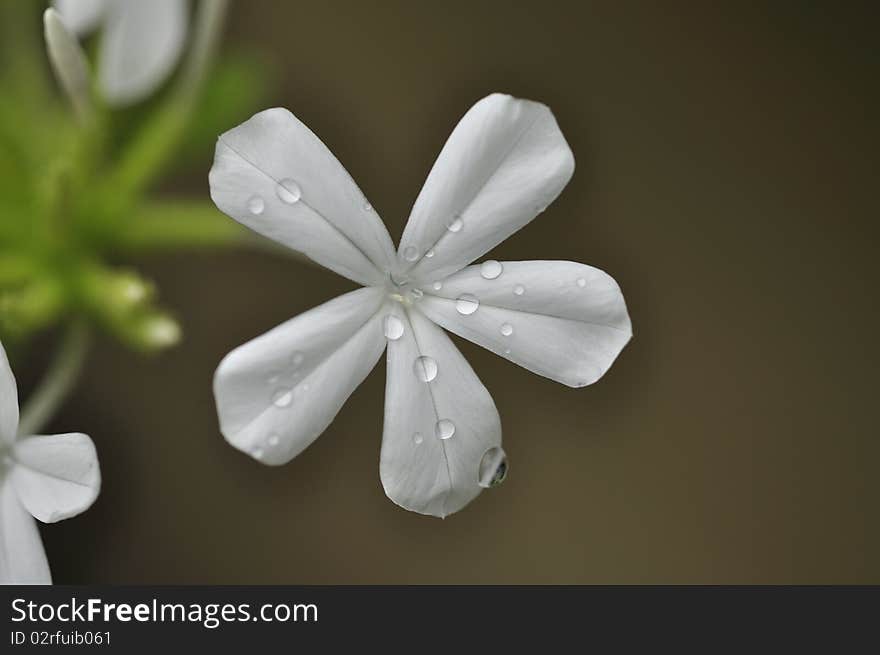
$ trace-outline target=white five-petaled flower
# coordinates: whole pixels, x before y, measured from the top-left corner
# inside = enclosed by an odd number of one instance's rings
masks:
[[[162,84],[172,71],[180,57],[185,43],[188,24],[188,0],[54,0],[53,4],[67,27],[79,36],[84,36],[101,26],[103,30],[99,56],[98,79],[100,89],[107,101],[115,105],[125,105],[141,100]]]
[[[4,350],[0,344],[0,584],[51,584],[51,574],[35,520],[50,523],[71,517],[87,509],[97,497],[100,487],[100,471],[94,446],[88,435],[76,433],[42,436],[17,437],[19,414],[16,383]]]
[[[397,252],[384,225],[351,178],[322,142],[286,109],[266,109],[219,138],[210,180],[212,199],[222,211],[257,232],[295,250],[365,287],[316,307],[230,352],[215,371],[214,388],[221,431],[232,445],[266,464],[281,465],[296,456],[320,435],[387,348],[387,381],[380,475],[387,497],[408,510],[443,517],[461,509],[481,491],[504,477],[507,465],[501,445],[501,422],[491,396],[441,327],[487,348],[532,371],[576,388],[599,380],[631,337],[631,325],[620,288],[612,278],[597,268],[566,261],[485,262],[467,266],[531,220],[556,198],[573,174],[574,158],[550,110],[541,104],[495,93],[476,103],[460,121],[440,153],[413,208]]]

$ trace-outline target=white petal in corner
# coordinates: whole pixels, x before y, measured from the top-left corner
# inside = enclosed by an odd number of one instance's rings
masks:
[[[300,315],[230,352],[219,365],[214,378],[214,390],[221,431],[229,443],[264,463],[278,465],[288,462],[314,441],[332,421],[349,396],[375,365],[385,347],[382,306],[385,301],[384,291],[376,288],[365,288],[348,293]]]
[[[541,104],[500,94],[494,94],[477,102],[460,121],[446,143],[433,167],[415,204],[401,240],[399,251],[403,270],[410,270],[409,278],[423,281],[441,278],[463,268],[528,223],[559,195],[574,171],[573,155],[549,108]],[[423,256],[432,250],[431,257]]]
[[[255,231],[300,252],[337,273],[364,285],[382,285],[396,257],[391,239],[384,225],[349,175],[325,145],[303,124],[286,109],[276,108],[260,112],[244,123],[220,136],[217,143],[214,163],[209,176],[212,199],[223,212]]]
[[[439,291],[428,285],[418,307],[432,320],[447,329],[517,363],[531,371],[573,387],[581,387],[597,381],[608,369],[632,335],[631,325],[622,293],[615,280],[599,269],[577,263],[562,261],[525,261],[471,266],[444,280]],[[480,302],[475,312],[473,302],[456,303],[457,299],[468,293]],[[466,312],[458,311],[457,304]]]
[[[403,508],[425,514],[444,517],[461,509],[480,493],[479,477],[481,460],[488,450],[501,444],[500,418],[491,396],[458,350],[444,332],[415,310],[405,311],[398,305],[393,308],[403,327],[402,336],[388,342],[386,401],[380,467],[381,479],[387,496]]]
[[[48,563],[35,520],[23,507],[8,478],[0,486],[0,584],[51,584],[51,576]]]
[[[5,445],[11,444],[15,440],[19,421],[19,409],[16,382],[3,347],[0,343],[0,450]]]
[[[53,5],[68,28],[78,35],[82,36],[93,30],[105,15],[109,0],[54,0]]]
[[[88,509],[97,497],[102,482],[97,456],[93,442],[86,434],[77,433],[56,435],[27,437],[19,440],[14,444],[12,452],[13,465],[9,473],[10,479],[22,503],[31,514],[40,521],[50,523],[72,517]]]
[[[116,105],[126,105],[142,99],[159,87],[171,73],[181,55],[186,39],[188,16],[187,0],[116,0],[108,9],[101,44],[99,71],[99,79],[101,90],[109,102]]]

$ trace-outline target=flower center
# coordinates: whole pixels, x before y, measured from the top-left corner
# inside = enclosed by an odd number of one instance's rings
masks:
[[[402,304],[410,306],[423,297],[423,290],[413,286],[412,282],[407,278],[398,274],[390,273],[386,284],[386,288],[389,298]]]

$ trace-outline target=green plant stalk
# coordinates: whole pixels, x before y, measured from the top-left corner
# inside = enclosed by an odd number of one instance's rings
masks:
[[[38,434],[44,429],[70,393],[80,374],[87,354],[89,342],[89,331],[84,323],[76,321],[69,327],[55,358],[41,383],[28,400],[22,411],[19,426],[19,434],[24,435]]]
[[[201,0],[195,22],[193,42],[180,75],[166,102],[158,109],[156,115],[144,128],[120,161],[110,189],[130,197],[137,195],[146,188],[173,152],[190,121],[199,93],[217,49],[229,0]]]
[[[134,210],[128,226],[112,236],[112,250],[135,254],[149,252],[222,247],[245,243],[250,231],[223,215],[211,202],[167,199],[148,202]]]
[[[217,248],[236,246],[288,257],[307,264],[319,266],[304,255],[253,232],[223,214],[211,203],[199,201],[173,200],[163,200],[146,203],[134,212],[129,227],[113,236],[112,246],[114,251],[135,255],[146,253]]]

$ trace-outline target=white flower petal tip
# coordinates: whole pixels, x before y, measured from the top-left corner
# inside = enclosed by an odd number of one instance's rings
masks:
[[[108,6],[104,19],[105,27],[102,37],[98,77],[102,92],[110,103],[119,106],[129,105],[144,99],[159,87],[169,76],[177,64],[185,45],[188,26],[188,4],[186,0],[118,0]]]
[[[384,429],[380,461],[380,475],[386,495],[399,506],[411,511],[442,518],[460,510],[482,491],[485,472],[484,455],[501,449],[500,417],[489,393],[447,335],[418,311],[404,309],[399,305],[393,308],[395,317],[405,326],[398,339],[389,340],[387,356],[387,374]]]
[[[53,6],[70,30],[80,36],[86,35],[96,27],[106,12],[109,0],[53,0]]]
[[[17,440],[12,449],[13,465],[9,474],[11,482],[23,506],[37,519],[46,523],[51,523],[72,517],[88,509],[99,495],[101,478],[97,455],[93,442],[87,435],[78,433],[28,437]]]
[[[550,109],[542,104],[501,94],[493,94],[477,102],[463,117],[450,136],[437,159],[413,208],[399,247],[401,264],[415,280],[432,281],[454,273],[485,253],[536,217],[561,193],[574,171],[574,157]]]
[[[80,513],[92,505],[100,492],[101,478],[97,455],[92,441],[86,434],[76,433],[16,438],[19,416],[16,385],[4,348],[0,343],[0,584],[51,584],[51,572],[34,518],[49,523],[68,518]]]
[[[179,60],[185,46],[189,20],[188,0],[54,0],[53,6],[69,29],[79,36],[84,36],[99,27],[103,27],[99,57],[98,78],[102,93],[109,103],[118,106],[130,105],[145,98],[158,88],[169,76]]]
[[[52,583],[49,565],[35,520],[26,510],[20,501],[12,484],[3,481],[0,485],[0,584],[48,585]]]
[[[330,424],[348,397],[374,367],[385,347],[382,306],[386,299],[382,289],[365,288],[341,296],[302,314],[230,352],[221,362],[214,376],[214,390],[221,432],[230,444],[265,464],[278,465],[288,462],[314,441]]]
[[[261,112],[219,137],[209,180],[212,199],[220,210],[256,232],[304,254],[318,263],[349,279],[364,285],[382,285],[396,256],[392,241],[383,223],[347,172],[315,134],[285,109],[273,108]]]
[[[631,322],[621,290],[613,278],[599,269],[582,264],[564,261],[526,261],[522,262],[494,262],[487,270],[486,263],[468,267],[444,280],[441,288],[422,298],[420,309],[437,324],[506,358],[538,374],[572,387],[581,387],[594,383],[604,375],[632,336]]]

